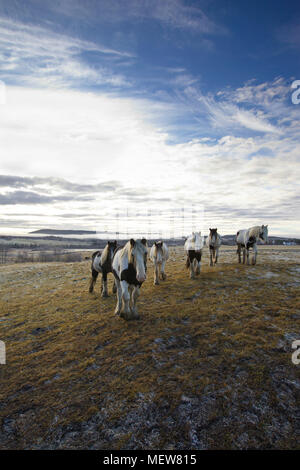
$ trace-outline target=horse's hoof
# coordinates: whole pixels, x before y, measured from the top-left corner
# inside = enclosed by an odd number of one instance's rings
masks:
[[[101,297],[104,298],[105,298],[109,297],[107,293],[102,293]]]
[[[163,273],[161,276],[162,281],[163,280],[166,280],[167,277],[166,274]]]
[[[154,281],[154,285],[159,285],[159,282],[158,281]]]
[[[133,318],[131,312],[121,312],[120,316],[125,320],[128,321],[132,319]]]

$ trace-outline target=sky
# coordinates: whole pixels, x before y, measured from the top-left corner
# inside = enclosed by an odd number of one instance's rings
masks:
[[[237,230],[268,223],[270,235],[300,237],[299,183],[300,179],[300,105],[297,92],[300,87],[300,7],[298,1],[164,0],[0,0],[0,234],[25,234],[41,228],[93,230],[114,237],[118,234],[163,237],[188,235],[194,229],[206,234],[209,227],[217,227],[220,234],[234,234]]]

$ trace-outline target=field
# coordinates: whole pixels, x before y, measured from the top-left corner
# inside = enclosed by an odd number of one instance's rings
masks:
[[[138,302],[140,321],[127,322],[114,315],[115,297],[111,294],[112,276],[109,282],[109,298],[101,299],[99,280],[94,294],[89,294],[90,261],[67,263],[32,263],[4,265],[0,271],[0,339],[6,343],[7,365],[0,365],[0,449],[7,449],[244,449],[299,449],[300,392],[300,366],[292,363],[292,341],[300,338],[300,247],[259,246],[257,266],[238,265],[234,247],[223,247],[220,253],[220,265],[209,268],[207,251],[203,261],[201,274],[194,280],[189,279],[182,248],[172,248],[166,271],[168,278],[158,286],[153,286],[153,269],[149,261],[148,277]]]

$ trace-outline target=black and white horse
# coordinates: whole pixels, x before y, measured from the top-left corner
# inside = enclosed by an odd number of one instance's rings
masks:
[[[201,267],[201,263],[202,251],[204,244],[204,238],[201,234],[201,232],[193,232],[187,239],[185,242],[184,248],[187,254],[186,267],[190,269],[190,278],[193,279],[195,278],[195,273],[196,275],[200,274]]]
[[[217,228],[209,228],[210,232],[206,240],[206,244],[209,249],[210,255],[210,266],[212,266],[215,264],[217,264],[219,252],[219,249],[221,245],[221,238],[217,231]]]
[[[109,241],[105,247],[102,252],[96,251],[92,256],[92,265],[91,267],[92,271],[92,275],[89,288],[89,292],[92,293],[99,273],[103,274],[102,275],[102,279],[101,292],[102,297],[108,297],[107,284],[107,274],[112,272],[112,263],[113,255],[117,247],[117,241]],[[113,290],[114,294],[116,291],[116,287],[114,282]]]
[[[115,252],[112,263],[112,270],[115,277],[115,281],[117,290],[117,303],[115,313],[127,320],[135,319],[139,318],[136,305],[137,299],[139,295],[141,286],[146,279],[147,263],[147,257],[148,251],[147,242],[144,238],[141,240],[136,240],[132,239],[126,243],[124,247]]]
[[[238,231],[236,237],[237,249],[238,259],[241,264],[241,252],[243,249],[243,263],[244,265],[247,256],[247,263],[249,266],[249,251],[251,247],[253,249],[253,253],[252,264],[255,265],[257,257],[257,241],[260,240],[264,243],[268,243],[268,225],[255,226],[248,229]]]
[[[154,285],[158,285],[159,283],[159,278],[160,276],[162,280],[166,280],[165,267],[166,261],[168,260],[169,256],[168,252],[168,248],[165,242],[161,241],[157,242],[155,242],[151,248],[149,256],[154,265]]]

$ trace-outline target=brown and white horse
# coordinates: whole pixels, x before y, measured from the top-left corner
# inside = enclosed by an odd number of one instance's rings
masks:
[[[193,232],[187,239],[185,242],[184,248],[187,254],[186,267],[190,269],[190,278],[193,279],[195,278],[195,273],[196,275],[200,274],[201,268],[201,263],[202,251],[204,243],[204,237],[201,236],[201,232]]]
[[[115,252],[112,263],[112,269],[115,279],[117,290],[117,303],[115,313],[127,320],[135,319],[139,318],[136,305],[137,299],[139,295],[141,286],[146,279],[147,261],[148,248],[146,238],[141,240],[136,240],[132,239],[126,243],[124,247]]]
[[[154,285],[158,285],[159,283],[159,278],[160,276],[162,280],[166,280],[165,268],[166,261],[169,259],[168,248],[165,242],[161,241],[157,242],[155,242],[151,248],[150,253],[150,259],[154,264]]]
[[[237,232],[236,240],[237,246],[237,251],[239,262],[241,264],[241,252],[243,249],[243,263],[244,265],[247,256],[247,263],[249,266],[249,251],[251,247],[253,249],[253,253],[252,264],[255,265],[257,257],[257,241],[260,240],[264,243],[268,243],[268,225],[256,226],[250,228],[246,230],[241,230]]]
[[[206,244],[209,249],[210,255],[210,266],[212,266],[217,263],[218,259],[219,249],[221,245],[221,238],[219,234],[217,232],[217,228],[209,228],[210,232],[206,240]]]
[[[107,284],[107,274],[112,272],[112,261],[113,255],[117,247],[117,241],[109,241],[105,247],[102,252],[98,251],[94,252],[92,256],[92,267],[91,265],[92,272],[92,276],[90,281],[89,292],[92,293],[99,273],[103,274],[102,275],[101,293],[102,297],[108,297]],[[117,292],[116,291],[115,282],[113,288],[113,293]]]

